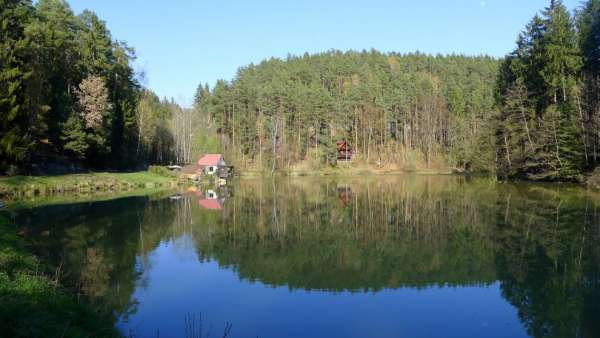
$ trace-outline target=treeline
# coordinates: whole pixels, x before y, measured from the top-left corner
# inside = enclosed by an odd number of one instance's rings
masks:
[[[600,0],[589,0],[572,16],[560,1],[552,0],[549,6],[540,15],[536,15],[518,37],[516,49],[503,61],[497,82],[497,101],[500,112],[498,116],[496,131],[497,170],[500,177],[570,181],[580,181],[584,172],[598,166],[600,138]]]
[[[492,169],[493,153],[487,125],[494,113],[494,85],[499,62],[491,57],[443,56],[439,55],[382,53],[373,50],[358,52],[332,51],[316,55],[289,56],[284,60],[274,58],[241,68],[231,82],[221,80],[210,90],[206,85],[198,87],[195,103],[196,110],[210,116],[225,151],[243,167],[265,168],[270,170],[288,168],[302,161],[311,160],[322,165],[335,162],[335,141],[346,140],[353,145],[359,161],[382,166],[388,165],[433,166],[442,164],[465,168]]]
[[[579,181],[600,162],[600,0],[589,0],[572,15],[559,0],[551,1],[549,7],[534,17],[517,39],[517,48],[503,60],[480,56],[381,53],[376,51],[331,51],[319,54],[274,58],[240,68],[232,81],[219,80],[213,88],[200,84],[196,93],[193,109],[184,109],[171,100],[162,99],[141,86],[132,67],[135,51],[122,41],[113,39],[105,23],[89,10],[76,16],[64,0],[40,0],[33,6],[30,0],[0,0],[0,173],[34,173],[96,169],[134,169],[150,163],[192,163],[200,153],[224,151],[229,161],[243,169],[276,170],[305,165],[311,168],[336,164],[336,141],[347,140],[355,147],[354,163],[408,170],[453,168],[458,170],[496,172],[499,177],[562,181]]]
[[[408,169],[449,167],[469,171],[495,171],[499,177],[557,181],[581,181],[584,173],[595,168],[600,160],[600,0],[589,0],[572,15],[559,0],[552,0],[547,8],[533,18],[517,39],[517,48],[501,61],[483,56],[479,57],[384,53],[375,51],[349,52],[332,51],[315,55],[289,56],[284,60],[274,58],[240,68],[233,81],[218,81],[212,89],[200,84],[196,94],[195,109],[211,118],[224,151],[241,166],[273,170],[290,168],[301,162],[317,165],[335,164],[335,141],[347,140],[355,147],[357,162]]]
[[[125,43],[112,37],[105,23],[89,10],[75,15],[65,0],[40,0],[33,6],[30,0],[0,0],[0,174],[60,172],[93,169],[133,169],[149,163],[166,163],[176,160],[182,143],[177,134],[176,120],[185,114],[184,110],[172,101],[161,100],[148,90],[142,88],[132,67],[135,51]]]

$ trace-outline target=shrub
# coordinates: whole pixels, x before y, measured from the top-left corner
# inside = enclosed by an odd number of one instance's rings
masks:
[[[159,175],[169,177],[174,177],[175,175],[175,173],[163,166],[152,166],[154,165],[150,166],[149,165],[148,172]]]

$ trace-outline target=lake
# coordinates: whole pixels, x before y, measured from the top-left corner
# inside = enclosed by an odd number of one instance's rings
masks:
[[[238,179],[223,187],[171,195],[163,193],[103,201],[40,206],[10,213],[21,232],[34,244],[35,252],[53,267],[59,267],[63,278],[85,301],[114,314],[115,324],[125,336],[141,337],[217,337],[315,337],[600,337],[600,199],[577,187],[537,184],[500,184],[484,178],[403,175],[382,177]]]

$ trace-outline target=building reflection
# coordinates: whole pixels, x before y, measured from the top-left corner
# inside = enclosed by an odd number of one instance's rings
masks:
[[[207,188],[195,192],[195,195],[198,199],[198,204],[202,209],[211,210],[222,210],[224,206],[226,199],[232,196],[231,190],[228,186],[222,185],[218,187]]]

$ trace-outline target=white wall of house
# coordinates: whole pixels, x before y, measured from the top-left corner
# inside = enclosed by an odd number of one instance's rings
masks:
[[[207,166],[205,169],[205,173],[209,175],[213,175],[213,174],[217,173],[218,169],[218,167],[216,166]]]

